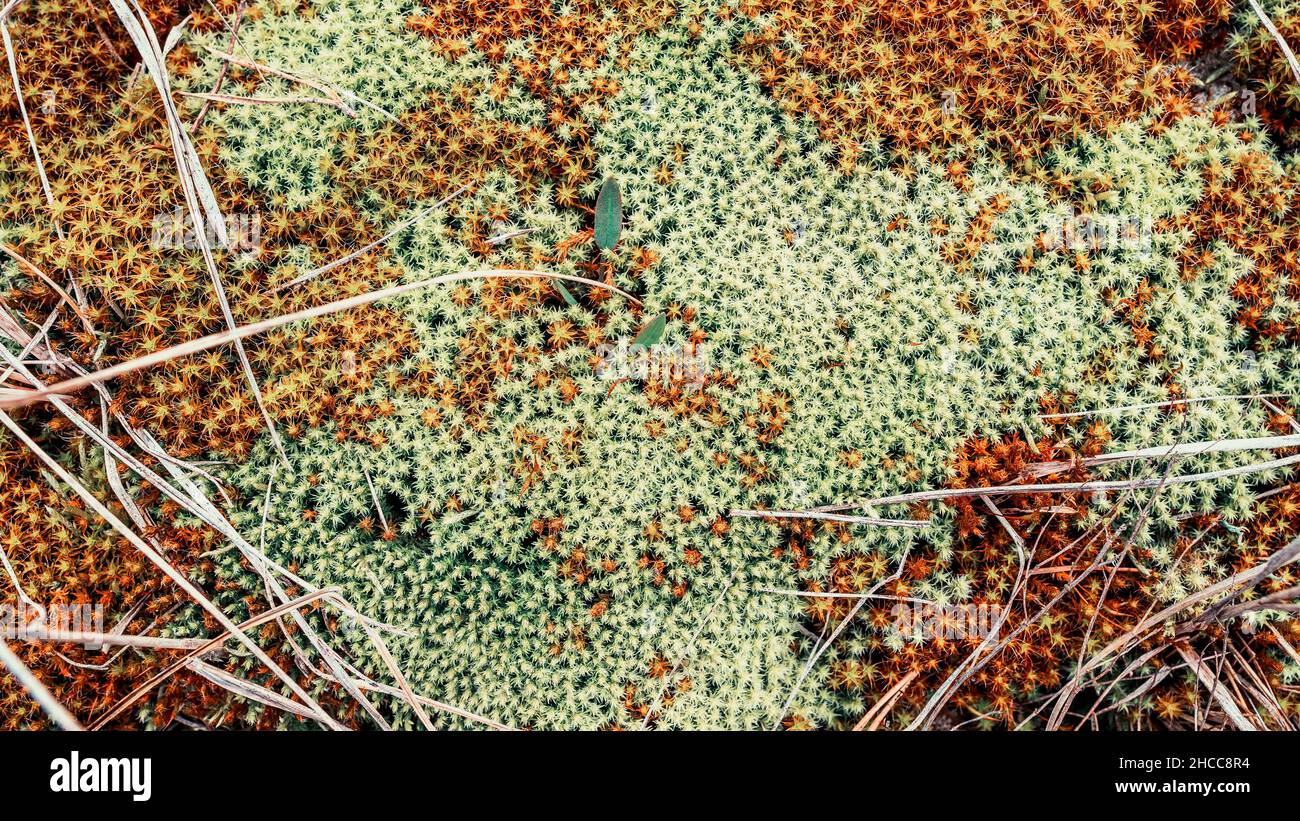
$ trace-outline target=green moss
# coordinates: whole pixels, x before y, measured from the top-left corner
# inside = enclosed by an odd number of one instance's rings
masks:
[[[556,303],[490,324],[492,334],[541,351],[497,384],[486,433],[471,432],[463,410],[447,407],[438,429],[421,422],[430,401],[377,386],[371,399],[390,399],[396,412],[373,424],[389,443],[382,449],[336,442],[327,426],[289,444],[291,470],[280,469],[267,447],[228,474],[247,500],[273,489],[264,535],[269,554],[321,585],[337,585],[367,613],[414,634],[391,645],[417,691],[512,724],[559,728],[638,724],[622,704],[628,684],[644,704],[665,684],[649,675],[654,660],[678,661],[691,682],[657,724],[668,727],[764,727],[776,723],[811,646],[798,629],[799,601],[754,590],[821,579],[827,557],[854,551],[896,562],[913,539],[935,548],[941,564],[917,593],[938,601],[963,601],[972,583],[942,567],[951,547],[950,511],[938,505],[927,531],[857,526],[848,545],[819,539],[810,569],[773,556],[782,536],[770,523],[735,518],[722,538],[709,525],[733,508],[797,508],[938,487],[949,477],[952,453],[969,437],[1044,432],[1037,415],[1043,394],[1073,393],[1077,410],[1162,401],[1171,368],[1189,396],[1300,391],[1292,351],[1266,348],[1249,364],[1228,289],[1247,264],[1225,247],[1197,280],[1183,282],[1175,262],[1188,237],[1156,231],[1147,243],[1102,245],[1081,272],[1067,250],[1035,252],[1032,266],[1016,266],[1044,232],[1070,219],[1070,206],[981,157],[968,157],[969,191],[928,157],[878,158],[845,178],[811,129],[782,115],[753,78],[734,68],[725,26],[695,41],[675,24],[631,48],[632,66],[598,133],[599,172],[623,185],[625,228],[615,259],[644,246],[661,258],[640,280],[619,277],[646,300],[639,317],[618,299],[595,311]],[[1232,133],[1191,117],[1155,137],[1137,122],[1051,154],[1045,164],[1083,178],[1105,174],[1117,182],[1094,213],[1142,225],[1186,212],[1200,195],[1199,167],[1244,149]],[[695,309],[711,364],[737,379],[734,389],[710,386],[728,419],[720,425],[651,405],[637,381],[613,383],[596,374],[582,345],[551,351],[544,329],[565,318],[580,327],[602,320],[610,340],[634,338],[642,322],[676,304]],[[255,183],[299,197],[319,194],[312,158],[334,128],[353,127],[334,112],[248,108],[225,115],[237,143],[231,161]],[[389,68],[426,77],[444,68],[412,41],[335,38],[317,53],[323,26],[347,29],[326,12],[318,19],[249,30],[255,52],[344,78],[357,65],[374,77]],[[1195,404],[1175,421],[1153,409],[1108,419],[1115,449],[1263,435],[1267,413],[1255,402]],[[1236,522],[1249,516],[1251,487],[1274,477],[1256,476],[1164,489],[1138,539],[1166,569],[1178,516],[1217,509]],[[423,349],[406,371],[427,360],[440,375],[454,377],[462,337],[483,317],[436,289],[408,300],[405,310]],[[510,202],[515,224],[539,229],[503,249],[491,265],[517,264],[585,226],[582,214],[553,208],[546,190],[523,202],[513,181],[498,174],[477,197]],[[395,250],[409,280],[483,266],[432,219]],[[1142,359],[1114,296],[1130,297],[1144,279],[1155,289],[1147,320],[1167,352],[1160,366]],[[1161,586],[1170,599],[1223,576],[1231,543],[1210,541]],[[813,674],[792,710],[819,725],[862,714],[861,696],[832,695]],[[784,432],[766,444],[743,421],[773,395],[789,397]],[[1007,205],[974,255],[944,257],[996,197]],[[1176,466],[1187,473],[1259,461],[1258,453],[1191,456]],[[580,391],[570,404],[530,383],[541,372],[571,376]],[[376,515],[367,476],[398,536],[387,542],[358,526]],[[578,583],[563,566],[580,547],[592,569],[608,558],[615,567]],[[556,550],[547,550],[532,522],[563,519]],[[262,517],[251,503],[235,523],[256,542]],[[770,478],[749,487],[741,456],[759,458]],[[352,644],[368,674],[386,675],[360,639]],[[517,459],[543,462],[542,478],[523,484]],[[647,554],[665,562],[662,587],[637,562]],[[859,639],[831,651],[832,657],[876,652]],[[686,343],[683,321],[668,322],[664,343]],[[413,95],[388,97],[357,81],[385,105],[414,105]],[[539,454],[518,440],[519,429],[548,442]],[[578,432],[577,459],[560,445],[567,432]],[[771,367],[754,364],[755,346],[771,351]],[[838,457],[849,448],[862,455],[856,468]],[[662,542],[646,540],[652,521],[664,529]],[[655,180],[664,163],[673,163],[671,183]],[[1193,157],[1180,171],[1169,161],[1176,153]],[[675,514],[684,505],[697,511],[690,523]],[[701,551],[698,568],[685,561],[687,549]],[[570,261],[553,270],[580,274]]]
[[[304,208],[318,199],[329,184],[322,168],[326,158],[334,154],[342,132],[370,133],[390,116],[398,117],[420,104],[433,89],[446,88],[452,73],[446,61],[434,55],[426,40],[405,29],[405,20],[418,4],[409,0],[361,0],[357,2],[315,2],[312,15],[295,12],[290,4],[263,3],[263,15],[240,26],[235,56],[315,81],[354,95],[370,105],[347,100],[354,117],[332,105],[303,103],[270,105],[242,104],[217,105],[213,117],[227,136],[219,159],[241,175],[252,188],[283,197],[289,208]],[[203,60],[200,69],[185,76],[185,91],[209,92],[223,62],[208,50],[229,51],[229,34],[220,32],[194,40],[195,53]],[[273,75],[259,72],[256,98],[322,97],[321,91]],[[245,96],[244,92],[227,87],[223,93]]]

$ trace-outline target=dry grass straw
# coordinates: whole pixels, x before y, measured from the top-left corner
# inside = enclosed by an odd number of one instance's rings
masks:
[[[109,0],[111,5],[133,41],[161,97],[179,177],[192,223],[195,227],[194,233],[227,327],[232,330],[237,327],[208,239],[209,231],[223,247],[229,242],[225,221],[214,192],[172,99],[165,53],[147,16],[134,0]],[[261,391],[242,342],[236,338],[233,345],[252,395],[270,435],[272,443],[283,461],[288,462],[278,431],[265,406]]]
[[[569,281],[609,290],[639,305],[641,301],[623,290],[599,281],[576,276],[517,269],[494,269],[451,274],[386,288],[223,331],[183,343],[88,374],[64,381],[39,390],[0,392],[0,410],[26,406],[58,396],[72,394],[92,385],[110,381],[122,375],[142,370],[175,359],[227,344],[238,344],[242,340],[294,322],[305,321],[415,292],[439,284],[483,278],[516,278],[539,277]]]

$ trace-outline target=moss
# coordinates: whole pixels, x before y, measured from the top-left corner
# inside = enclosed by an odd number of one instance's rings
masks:
[[[1233,321],[1231,287],[1249,263],[1226,247],[1190,281],[1177,263],[1191,236],[1170,227],[1201,198],[1204,167],[1250,151],[1231,130],[1189,117],[1164,130],[1152,117],[1050,152],[1041,167],[1081,181],[1114,181],[1088,204],[1097,221],[1136,229],[1094,248],[1044,247],[1042,237],[1078,218],[1071,200],[980,155],[949,164],[920,155],[839,174],[829,146],[767,98],[755,78],[732,66],[726,36],[698,40],[676,22],[637,41],[627,54],[632,65],[595,136],[601,174],[621,181],[625,204],[624,246],[652,251],[657,261],[636,279],[622,272],[616,282],[643,295],[644,311],[613,301],[569,307],[553,296],[534,309],[500,316],[497,287],[472,286],[467,309],[450,290],[419,295],[405,310],[422,348],[405,373],[427,361],[432,381],[464,379],[474,351],[505,355],[510,368],[471,409],[451,391],[438,403],[412,389],[376,387],[368,401],[392,404],[392,413],[374,423],[384,448],[335,444],[329,428],[307,434],[291,448],[292,472],[275,476],[266,538],[273,555],[323,583],[340,584],[377,617],[418,633],[397,646],[417,689],[506,722],[541,727],[636,725],[664,684],[662,664],[685,658],[659,727],[769,726],[777,721],[809,647],[794,627],[801,603],[754,589],[824,585],[836,556],[875,556],[889,569],[908,546],[936,557],[916,593],[939,602],[967,600],[974,579],[953,572],[952,510],[938,505],[925,532],[857,525],[844,541],[819,537],[801,564],[770,523],[732,518],[723,537],[710,527],[734,508],[796,508],[941,486],[950,476],[958,446],[973,437],[1048,430],[1037,416],[1043,396],[1067,397],[1065,409],[1104,408],[1167,400],[1173,373],[1184,396],[1294,389],[1294,376],[1272,355],[1242,367],[1249,335]],[[642,383],[601,380],[592,362],[598,339],[627,339],[661,311],[669,314],[665,344],[704,347],[718,376],[702,389],[721,412],[716,422],[659,404]],[[1155,409],[1106,420],[1113,449],[1264,434],[1269,415],[1258,403],[1227,401],[1172,416]],[[1156,567],[1169,568],[1180,515],[1214,510],[1238,522],[1249,516],[1249,487],[1268,476],[1167,488],[1136,541]],[[507,203],[512,223],[538,229],[488,258],[487,265],[520,265],[582,226],[579,215],[549,203],[546,189],[517,201],[515,183],[499,176],[475,196]],[[462,269],[473,257],[448,231],[425,230],[400,245],[396,255],[410,279]],[[1152,592],[1161,599],[1210,583],[1228,570],[1231,545],[1216,538]],[[826,724],[861,712],[863,694],[833,695],[818,672],[791,709],[803,721]],[[1158,363],[1141,353],[1121,300],[1145,288],[1144,323],[1163,348]],[[272,461],[265,451],[231,475],[249,499],[265,493]],[[882,631],[831,651],[832,665],[854,654],[879,660]],[[564,322],[600,331],[587,342],[555,347],[547,329]],[[1182,460],[1179,473],[1252,462],[1251,453]],[[383,539],[367,475],[396,538]],[[567,378],[578,390],[567,402],[556,387]]]
[[[1040,567],[1005,627],[1024,636],[953,700],[958,711],[1016,724],[1096,641],[1117,636],[1147,612],[1254,564],[1295,534],[1300,508],[1291,491],[1255,498],[1290,475],[1255,473],[1126,494],[1028,493],[997,514],[976,501],[884,504],[863,512],[915,526],[742,515],[1008,482],[1159,477],[1248,466],[1261,452],[1217,452],[1084,468],[1098,453],[1265,436],[1286,429],[1288,404],[1227,397],[1300,393],[1295,354],[1300,296],[1294,176],[1260,124],[1193,109],[1173,74],[1138,92],[1161,58],[1193,55],[1224,4],[1174,3],[1176,27],[1147,26],[1139,7],[1052,5],[1075,55],[1048,73],[1059,98],[1045,107],[1015,102],[1034,69],[1005,89],[1023,115],[1002,132],[992,103],[945,131],[907,120],[926,105],[894,75],[849,90],[892,112],[892,120],[828,121],[825,108],[857,68],[787,3],[526,3],[508,6],[374,1],[253,3],[240,29],[240,47],[267,65],[315,78],[376,106],[218,104],[195,139],[224,202],[261,215],[266,242],[253,256],[219,258],[239,318],[251,320],[388,284],[483,268],[540,269],[605,283],[561,288],[538,277],[471,281],[269,335],[249,348],[289,458],[281,463],[227,358],[213,354],[119,381],[113,407],[188,458],[210,448],[236,501],[228,511],[244,536],[303,579],[340,588],[364,613],[397,629],[389,644],[416,692],[511,725],[545,728],[794,728],[847,726],[902,681],[893,721],[912,719],[973,642],[904,632],[883,600],[788,594],[876,592],[945,606],[1005,604],[1023,558]],[[102,64],[86,83],[86,115],[52,151],[56,196],[75,199],[70,244],[48,237],[25,141],[10,138],[6,237],[56,274],[80,261],[114,360],[208,331],[217,320],[195,256],[143,245],[149,218],[173,197],[159,114],[139,90],[108,100]],[[236,620],[261,612],[262,581],[176,505],[132,484],[164,535],[185,548],[194,579]],[[165,725],[187,698],[209,723],[296,724],[208,689],[171,693],[138,714],[143,726]],[[228,35],[204,15],[173,58],[182,89],[211,89]],[[349,621],[319,607],[306,616],[374,680],[389,681],[388,665]],[[1094,577],[1043,620],[1024,615],[1072,590],[1071,567],[1103,559],[1103,549],[1076,538],[1094,530],[1125,542],[1113,585]],[[595,246],[591,212],[603,179],[619,182],[625,223],[614,250]],[[15,479],[0,504],[23,527],[44,478],[7,449],[0,468]],[[5,266],[15,310],[42,322],[58,295]],[[273,98],[303,93],[302,85],[232,68],[228,93]],[[43,408],[24,418],[71,465],[82,442]],[[1176,680],[1131,708],[1173,721],[1190,691]],[[90,363],[100,342],[66,318],[52,332],[58,346]],[[951,24],[988,11],[955,1],[926,20],[951,42],[971,33]],[[989,48],[1006,48],[1020,3],[973,29]],[[383,247],[299,285],[296,278],[404,224]],[[210,635],[214,623],[185,611],[164,628],[172,636]],[[351,724],[363,719],[318,676],[309,688]],[[274,687],[265,668],[236,652],[227,668]],[[59,550],[104,539],[91,527],[58,534]],[[260,636],[286,666],[298,660],[271,625]],[[23,567],[50,593],[60,581],[26,553]],[[417,723],[397,699],[382,699],[400,727]],[[857,615],[824,653],[813,649],[851,612]],[[43,144],[61,128],[48,116],[36,124]],[[1275,658],[1265,674],[1293,677]]]

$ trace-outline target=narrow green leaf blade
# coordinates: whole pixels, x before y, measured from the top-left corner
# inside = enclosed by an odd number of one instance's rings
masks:
[[[554,280],[553,283],[569,307],[577,307],[578,303],[571,293],[560,280]]]
[[[653,319],[641,332],[636,338],[633,343],[635,345],[641,345],[647,347],[657,344],[662,338],[665,332],[667,319],[666,315],[661,314]]]
[[[612,250],[617,244],[620,238],[622,223],[622,199],[620,185],[612,178],[606,178],[598,195],[595,210],[595,240],[598,247],[606,251]]]

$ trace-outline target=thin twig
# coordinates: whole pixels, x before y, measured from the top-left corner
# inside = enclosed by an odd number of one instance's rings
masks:
[[[350,116],[355,117],[355,112],[346,106],[344,102],[336,99],[306,96],[286,97],[255,97],[204,92],[187,92],[181,91],[179,95],[190,98],[203,100],[207,103],[213,103],[267,105],[320,104],[338,108]]]
[[[775,519],[808,519],[881,526],[920,529],[928,527],[932,524],[928,520],[892,519],[821,512],[814,510],[795,511],[779,510],[774,511],[734,509],[729,511],[729,516],[742,518]]]
[[[34,264],[8,245],[0,242],[0,249],[18,263],[33,273],[45,284],[53,290],[68,305],[81,321],[88,332],[97,336],[97,330],[75,300],[66,291]]]
[[[1028,466],[1023,475],[1027,477],[1036,477],[1060,473],[1075,467],[1094,467],[1126,461],[1185,456],[1200,456],[1205,454],[1254,450],[1273,450],[1300,446],[1300,434],[1272,436],[1178,444],[1173,446],[1160,446],[1106,454],[1069,461],[1055,461],[1035,463]]]
[[[228,49],[233,49],[237,40],[237,33],[245,12],[246,0],[240,0],[236,10],[233,22],[227,22],[218,10],[217,14],[226,22],[230,31],[230,38]],[[195,133],[201,126],[210,108],[209,102],[205,101],[199,112],[189,126],[190,133]],[[228,63],[223,61],[220,68],[211,93],[216,95],[220,92],[228,72]]]
[[[352,117],[356,118],[356,112],[342,101],[346,99],[375,111],[391,121],[401,124],[397,117],[383,108],[368,101],[351,92],[320,80],[307,77],[284,70],[237,57],[233,54],[225,53],[209,47],[208,51],[218,58],[245,68],[251,68],[277,76],[315,89],[337,100],[341,109]]]
[[[402,231],[411,226],[468,189],[469,184],[467,183],[428,208],[422,209],[410,218],[398,224],[382,237],[340,258],[314,270],[305,273],[282,285],[276,287],[272,290],[277,293],[299,285],[355,260],[376,247],[385,244]]]
[[[299,597],[288,603],[278,606],[236,625],[232,625],[233,630],[228,628],[215,638],[192,650],[185,656],[137,687],[113,707],[91,724],[90,730],[101,729],[142,697],[193,661],[220,647],[229,638],[243,636],[245,631],[270,621],[286,611],[298,608],[336,592],[336,588],[325,588]]]
[[[1205,665],[1203,660],[1184,644],[1177,644],[1176,649],[1183,658],[1194,671],[1199,681],[1218,703],[1220,707],[1238,729],[1244,731],[1256,731],[1257,727],[1245,718],[1239,707],[1228,695],[1226,690]]]
[[[493,269],[446,275],[383,289],[212,334],[167,348],[93,373],[60,382],[43,389],[0,397],[0,410],[25,406],[56,396],[74,393],[94,384],[101,383],[178,358],[248,338],[287,324],[312,319],[418,291],[438,284],[484,278],[499,278],[512,279],[534,277],[551,278],[581,283],[610,290],[640,306],[640,300],[623,290],[599,281],[577,276],[516,269]]]
[[[204,639],[184,639],[137,635],[115,634],[85,631],[51,630],[43,628],[21,628],[14,630],[0,630],[0,637],[34,642],[71,643],[102,647],[113,646],[135,647],[166,650],[191,650],[206,643]]]
[[[135,0],[129,0],[134,10],[127,6],[127,0],[110,0],[146,65],[162,100],[175,160],[191,219],[196,228],[195,235],[227,328],[233,331],[237,326],[205,231],[200,226],[209,226],[222,246],[228,243],[225,221],[210,183],[172,99],[165,57],[151,22]],[[236,338],[233,342],[246,381],[269,433],[272,445],[284,463],[289,463],[278,430],[265,405],[262,394],[242,341]]]
[[[910,541],[903,550],[894,573],[881,579],[867,591],[868,595],[858,599],[854,605],[831,633],[820,644],[815,646],[813,651],[791,690],[772,729],[777,729],[788,713],[802,685],[817,662],[847,627],[866,603],[881,587],[901,577],[912,546]]]
[[[1051,493],[1089,493],[1102,491],[1151,489],[1162,485],[1161,478],[1126,480],[1095,480],[1061,483],[1020,484],[966,488],[954,488],[924,491],[814,508],[813,511],[835,511],[853,509],[865,509],[880,506],[990,495],[994,496]],[[1300,454],[1270,461],[1203,473],[1174,476],[1163,482],[1166,486],[1207,481],[1274,470],[1300,463]],[[0,407],[6,407],[5,402],[0,399]]]
[[[1286,394],[1266,393],[1268,394],[1243,394],[1206,396],[1137,404],[1077,412],[1046,414],[1038,414],[1037,418],[1047,420],[1081,418],[1099,415],[1118,415],[1133,411],[1207,402],[1235,400],[1245,400],[1286,397]]]
[[[656,709],[662,701],[671,685],[675,674],[689,654],[693,652],[696,643],[706,627],[715,611],[731,588],[740,572],[739,568],[731,574],[724,586],[702,617],[696,629],[692,634],[683,650],[679,653],[667,675],[663,686],[653,701],[648,705],[646,715],[641,725],[642,730],[647,729]]]
[[[6,52],[12,82],[19,111],[25,127],[29,143],[35,162],[39,180],[49,208],[56,233],[60,240],[64,239],[62,227],[56,216],[57,210],[51,187],[35,137],[23,96],[17,65],[16,54],[8,26],[7,17],[21,0],[14,0],[0,14],[0,32]]]

